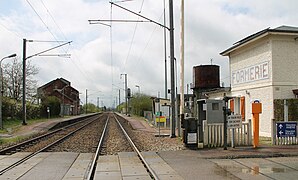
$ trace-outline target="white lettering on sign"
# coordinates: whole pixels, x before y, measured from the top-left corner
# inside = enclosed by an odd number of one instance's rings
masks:
[[[268,79],[269,77],[269,63],[268,61],[256,65],[241,69],[233,71],[231,77],[231,81],[233,85],[234,85],[251,82],[259,80]]]

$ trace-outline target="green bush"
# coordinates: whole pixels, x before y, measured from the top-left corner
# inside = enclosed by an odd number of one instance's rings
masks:
[[[298,99],[287,99],[288,109],[288,120],[291,121],[297,121],[298,119]],[[279,121],[283,121],[284,119],[284,99],[275,99],[274,102],[274,114],[275,120]]]
[[[3,114],[3,119],[8,119],[6,118],[15,119],[22,119],[22,103],[13,99],[5,97],[3,97],[2,106],[3,104],[2,110]],[[29,119],[33,119],[40,118],[40,106],[32,104],[27,103],[26,106],[27,118]]]
[[[131,105],[131,113],[136,114],[134,115],[142,116],[144,115],[144,111],[151,111],[152,109],[152,101],[149,96],[142,94],[136,94],[138,95],[134,95],[132,99],[131,97],[130,107]]]
[[[49,106],[50,112],[50,117],[55,117],[59,116],[61,108],[60,107],[60,102],[58,98],[54,96],[49,96],[44,98],[43,97],[40,109],[40,113],[41,117],[48,117],[48,113],[47,110]]]

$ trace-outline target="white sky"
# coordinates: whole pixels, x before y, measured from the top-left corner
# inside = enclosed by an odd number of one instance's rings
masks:
[[[20,60],[22,56],[22,39],[53,41],[60,40],[73,42],[48,54],[71,54],[71,58],[47,57],[34,57],[29,60],[40,69],[39,74],[34,78],[42,85],[57,78],[63,77],[71,82],[72,86],[81,92],[81,101],[85,104],[85,92],[87,88],[90,95],[88,102],[97,103],[97,96],[105,106],[113,106],[118,95],[119,88],[121,88],[121,101],[123,102],[124,77],[120,78],[120,74],[128,73],[128,85],[134,93],[138,91],[136,85],[140,86],[141,92],[156,97],[159,91],[164,98],[164,52],[163,29],[152,23],[112,23],[112,28],[101,25],[92,25],[88,24],[88,19],[110,19],[111,7],[109,0],[0,0],[0,58],[4,57],[13,53],[17,53]],[[227,87],[230,81],[228,65],[228,58],[220,56],[219,53],[232,46],[234,42],[263,29],[270,27],[275,28],[282,25],[297,26],[298,8],[298,1],[290,0],[209,0],[185,0],[185,83],[192,83],[192,68],[197,65],[210,64],[210,59],[213,59],[213,64],[220,65],[221,80]],[[118,4],[129,9],[158,22],[163,23],[163,0],[133,0]],[[174,0],[175,28],[175,55],[179,66],[180,52],[180,0]],[[27,51],[28,56],[57,45],[57,43],[28,42]],[[113,5],[112,10],[112,19],[137,20],[138,17]],[[168,0],[166,0],[166,13],[168,25]],[[168,75],[168,88],[170,88],[170,75]],[[167,41],[167,52],[169,57],[169,45]],[[112,40],[112,54],[111,51],[111,38]],[[167,39],[169,42],[169,37],[167,33]],[[9,63],[6,59],[4,63]]]

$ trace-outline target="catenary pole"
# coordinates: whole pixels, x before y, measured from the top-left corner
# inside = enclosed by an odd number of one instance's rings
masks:
[[[23,39],[23,90],[22,105],[23,113],[22,111],[23,119],[22,124],[25,125],[27,125],[27,121],[26,102],[26,60],[33,57],[38,56],[39,56],[44,53],[52,50],[58,48],[67,44],[70,44],[72,41],[67,42],[51,48],[45,50],[32,55],[27,57],[26,54],[26,45],[27,41],[30,42],[35,42],[32,40]],[[41,42],[40,40],[39,42]]]
[[[166,31],[167,29],[165,28],[166,26],[166,13],[165,4],[165,0],[163,1],[164,5],[164,25],[165,27],[164,28],[164,50],[165,66],[165,99],[167,99],[168,90],[167,87],[167,46],[166,42],[167,40],[166,35]]]
[[[173,17],[174,19],[173,12],[173,0],[169,0],[169,10],[170,28],[170,60],[171,78],[171,106],[172,114],[171,112],[172,117],[171,122],[171,133],[170,137],[174,138],[175,136],[176,138],[175,127],[176,129],[175,116],[175,80],[174,59],[174,22]]]
[[[87,102],[88,104],[88,94],[87,96],[88,90],[86,88],[86,105],[85,110],[86,108],[86,115],[87,113],[87,109],[88,111],[87,107],[88,108]]]
[[[25,125],[27,125],[26,112],[26,44],[27,40],[25,39],[23,39],[23,92],[22,103],[23,109],[22,107],[23,111],[23,120],[22,124]]]
[[[180,29],[181,33],[180,38],[181,43],[180,46],[180,95],[180,121],[178,124],[178,136],[181,136],[181,123],[183,122],[184,118],[184,0],[181,0],[181,19],[180,24],[181,22]]]

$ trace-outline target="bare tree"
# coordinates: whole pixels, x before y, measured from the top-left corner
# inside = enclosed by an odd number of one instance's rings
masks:
[[[22,85],[23,73],[22,75],[23,68],[22,61],[16,58],[12,61],[13,62],[7,63],[3,66],[3,84],[4,96],[5,96],[9,97],[18,101],[21,100],[22,96]],[[39,70],[39,69],[30,63],[30,61],[27,61],[26,66],[26,96],[28,100],[33,101],[34,99],[34,95],[36,94],[37,86],[37,80],[34,79],[34,75],[38,74]]]

